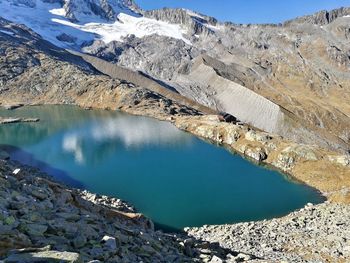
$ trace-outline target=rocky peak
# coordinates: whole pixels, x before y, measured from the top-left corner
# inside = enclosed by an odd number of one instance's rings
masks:
[[[174,8],[165,8],[161,9],[147,11],[144,11],[143,14],[146,17],[175,24],[179,24],[184,26],[188,29],[191,34],[195,34],[210,33],[211,31],[211,27],[217,26],[218,22],[215,18],[208,16],[203,15],[189,10],[177,8],[173,9]]]
[[[11,4],[17,6],[25,6],[31,8],[36,8],[42,3],[57,4],[62,7],[64,15],[72,21],[76,22],[80,21],[84,21],[84,18],[95,16],[108,21],[113,21],[117,20],[118,13],[124,13],[132,15],[136,15],[141,12],[141,11],[137,5],[133,0],[4,0]]]
[[[121,13],[125,13],[134,15],[139,13],[139,9],[133,0],[64,0],[63,7],[67,18],[71,19],[73,21],[79,21],[84,20],[84,16],[97,16],[108,21],[113,21],[117,20],[117,16]]]
[[[297,23],[301,24],[302,23],[306,23],[318,25],[324,25],[328,24],[332,22],[336,19],[342,17],[350,16],[350,7],[343,7],[329,11],[325,10],[321,11],[311,15],[299,17],[295,19],[287,21],[283,24],[287,26],[291,24]]]

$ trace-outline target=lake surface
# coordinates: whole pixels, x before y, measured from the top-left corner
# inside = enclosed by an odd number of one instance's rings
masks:
[[[200,226],[206,224],[220,224],[265,219],[283,215],[302,207],[309,202],[318,203],[323,200],[317,192],[305,185],[292,181],[275,171],[257,166],[237,155],[233,155],[224,149],[205,142],[189,134],[179,130],[169,123],[143,117],[138,117],[111,111],[89,111],[71,106],[38,106],[21,108],[13,111],[0,110],[0,116],[25,117],[41,118],[39,123],[24,123],[0,125],[0,145],[10,151],[12,158],[40,168],[57,178],[73,186],[83,188],[93,192],[117,197],[126,200],[164,229],[170,230],[179,229],[188,226]]]

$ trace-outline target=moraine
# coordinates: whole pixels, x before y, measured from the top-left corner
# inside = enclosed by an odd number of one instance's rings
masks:
[[[205,142],[176,128],[169,123],[143,117],[138,117],[117,112],[97,110],[88,111],[72,106],[37,106],[20,108],[12,111],[0,110],[1,117],[41,118],[39,123],[15,123],[0,126],[0,146],[8,151],[13,159],[38,167],[58,179],[72,186],[86,189],[92,192],[121,198],[131,203],[141,212],[152,219],[160,227],[167,230],[177,230],[187,226],[201,226],[205,224],[220,224],[265,219],[281,216],[302,207],[309,202],[318,203],[324,200],[316,191],[309,187],[291,180],[275,171],[257,166],[237,155],[232,155],[224,149]]]

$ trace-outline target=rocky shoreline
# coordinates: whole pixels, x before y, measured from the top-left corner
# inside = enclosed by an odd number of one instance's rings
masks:
[[[155,230],[151,221],[136,212],[134,208],[121,200],[74,189],[55,181],[50,177],[36,169],[8,160],[0,160],[0,258],[7,262],[52,262],[213,262],[347,262],[350,258],[350,224],[346,218],[350,213],[350,206],[343,204],[335,204],[328,201],[319,205],[308,204],[302,209],[281,218],[253,222],[216,226],[205,226],[198,228],[186,228],[185,233],[167,234]]]
[[[179,128],[200,137],[222,146],[233,153],[237,153],[262,165],[267,165],[284,173],[316,189],[329,200],[335,203],[339,203],[350,204],[350,155],[341,154],[327,150],[315,145],[310,145],[298,144],[291,141],[287,140],[280,136],[264,132],[245,125],[237,125],[220,121],[217,115],[204,115],[202,116],[181,116],[174,118],[173,123]]]
[[[14,168],[22,165],[8,161],[2,161],[2,188],[3,196],[0,202],[6,214],[0,221],[0,235],[6,237],[4,244],[10,245],[2,252],[2,258],[7,258],[7,262],[32,262],[32,257],[61,257],[68,262],[88,262],[94,260],[105,262],[237,262],[272,262],[276,261],[297,262],[319,261],[324,262],[345,261],[349,259],[347,234],[350,228],[348,223],[338,225],[340,219],[350,215],[349,201],[350,171],[348,156],[322,149],[316,146],[302,145],[287,141],[281,137],[259,131],[247,125],[237,125],[220,121],[217,115],[193,115],[190,108],[185,108],[156,94],[152,95],[141,89],[136,89],[136,94],[123,89],[121,105],[115,104],[117,108],[132,114],[148,116],[171,122],[179,128],[200,137],[221,145],[232,151],[237,152],[260,163],[271,165],[316,188],[331,201],[317,206],[309,206],[286,217],[267,221],[219,226],[205,226],[201,228],[188,228],[184,234],[168,235],[153,229],[152,223],[123,202],[112,199],[107,197],[97,198],[94,194],[83,192],[52,182],[47,176],[32,168],[22,168],[18,174],[13,174]],[[33,211],[21,211],[21,207],[14,209],[12,202],[19,204],[23,200],[30,200],[34,207]],[[37,197],[23,189],[23,181],[25,185],[34,185],[39,192]],[[71,197],[62,202],[56,194],[57,188],[60,195],[68,192]],[[85,108],[93,105],[80,101],[78,105]],[[34,225],[34,235],[24,225]],[[86,214],[94,218],[92,229],[90,219],[86,218]],[[112,253],[107,243],[117,247]],[[167,108],[176,108],[178,113],[174,114]],[[69,225],[68,230],[72,228],[74,233],[65,230],[65,224]],[[44,199],[40,200],[42,190],[46,194]],[[34,211],[39,213],[28,219]],[[60,216],[63,210],[66,218]],[[23,240],[28,243],[15,243]]]
[[[229,257],[235,262],[252,258],[248,255],[222,248],[216,243],[212,243],[188,237],[184,234],[169,234],[154,230],[153,223],[141,214],[137,213],[133,207],[118,199],[98,195],[69,187],[54,181],[47,175],[36,169],[8,160],[0,160],[0,258],[7,262],[130,262],[208,262],[213,259],[224,260]]]
[[[212,226],[205,226],[198,228],[186,228],[186,232],[191,236],[210,242],[218,242],[222,247],[233,250],[239,249],[247,254],[254,255],[256,259],[251,262],[349,262],[350,258],[350,223],[347,216],[350,215],[350,206],[341,204],[333,204],[328,202],[318,205],[307,204],[303,209],[292,213],[284,217],[256,222],[249,222],[230,225]]]

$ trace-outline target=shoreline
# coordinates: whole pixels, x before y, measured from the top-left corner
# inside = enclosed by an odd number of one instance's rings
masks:
[[[155,229],[152,221],[136,211],[131,205],[119,199],[92,193],[88,191],[70,187],[36,168],[22,164],[16,161],[6,160],[0,160],[0,260],[7,262],[42,262],[43,258],[50,262],[140,262],[202,262],[205,258],[208,262],[214,258],[221,259],[233,258],[240,262],[244,259],[255,259],[254,255],[245,254],[238,251],[225,249],[217,244],[188,236],[184,231],[177,233],[165,233]]]
[[[319,191],[328,201],[318,205],[314,206],[317,212],[319,207],[331,208],[335,205],[350,204],[350,193],[343,190],[345,186],[350,187],[350,167],[346,161],[347,157],[315,146],[297,144],[286,140],[279,136],[270,134],[256,130],[246,125],[236,125],[219,121],[218,117],[214,115],[200,115],[194,116],[187,112],[183,116],[169,114],[168,112],[153,103],[146,100],[145,103],[139,103],[134,107],[130,107],[129,104],[112,107],[96,107],[97,105],[76,102],[68,105],[76,106],[86,109],[121,110],[120,111],[135,115],[152,117],[162,121],[166,121],[170,122],[178,128],[196,136],[215,143],[224,148],[235,153],[239,153],[244,158],[249,158],[259,163],[276,169],[289,176]],[[295,214],[303,213],[303,209],[278,218],[247,223],[242,223],[219,226],[215,225],[208,227],[214,231],[209,231],[210,237],[202,233],[202,231],[207,231],[207,226],[200,228],[190,228],[186,229],[187,234],[192,238],[202,240],[211,244],[219,244],[221,248],[231,251],[236,251],[237,247],[231,247],[225,240],[221,240],[218,236],[223,235],[223,236],[232,235],[231,227],[233,228],[242,224],[255,224],[260,227],[264,227],[272,221],[282,222],[287,218]],[[252,253],[244,253],[244,247],[241,247],[239,251],[243,251],[240,256],[240,261],[246,261],[257,262],[259,253],[268,253],[251,250]],[[337,171],[344,173],[339,183],[334,185],[331,182],[340,178],[334,173]],[[238,253],[233,257],[230,252],[225,255],[217,258],[227,260],[234,257],[238,257]],[[50,105],[50,103],[31,103],[31,106]],[[313,169],[318,170],[317,176],[312,177]],[[214,259],[213,253],[210,252],[208,258]],[[54,103],[57,105],[67,105],[60,103]],[[224,230],[217,231],[222,226]],[[270,250],[273,245],[267,246]],[[182,105],[176,105],[181,109]],[[201,255],[201,252],[196,251]]]
[[[223,131],[215,131],[216,134],[203,134],[199,133],[186,126],[191,120],[186,119],[193,117],[194,120],[202,118],[204,119],[204,124],[209,118],[212,128],[220,130],[220,127],[216,127],[219,125],[223,125],[226,129],[231,128],[236,132],[235,128],[239,127],[244,132],[252,130],[257,133],[269,136],[270,134],[264,132],[256,131],[246,124],[238,125],[230,123],[226,123],[219,120],[216,115],[186,116],[184,117],[185,121],[182,120],[183,117],[176,117],[168,116],[166,117],[154,115],[145,114],[136,113],[132,111],[117,108],[116,111],[118,111],[136,116],[147,117],[153,118],[162,121],[169,122],[179,129],[192,135],[206,142],[223,148],[231,154],[233,155],[237,154],[246,160],[256,165],[264,167],[267,169],[275,171],[291,180],[305,185],[313,189],[325,199],[324,201],[328,200],[325,192],[318,188],[311,185],[294,175],[290,169],[283,169],[283,167],[276,166],[274,163],[259,159],[259,155],[255,156],[253,152],[249,155],[237,148],[235,144],[235,141],[228,138],[230,142],[224,139],[226,130],[221,134],[219,133]],[[93,107],[84,107],[78,104],[38,104],[20,104],[14,108],[6,109],[12,112],[12,110],[24,107],[49,106],[67,106],[78,107],[84,110],[95,110],[112,111],[110,107],[105,108]],[[18,121],[23,123],[28,122],[38,122],[41,120],[34,116],[30,118],[17,118],[25,121]],[[2,117],[0,115],[0,124],[8,124],[1,122]],[[5,119],[12,119],[12,117],[8,118],[2,118]],[[350,171],[350,162],[349,164],[349,173]],[[276,137],[283,138],[277,135]],[[198,125],[201,125],[200,121]]]
[[[316,190],[324,197],[332,202],[350,204],[350,155],[344,155],[321,148],[316,145],[310,145],[298,144],[283,138],[283,137],[258,130],[246,124],[240,125],[233,124],[220,121],[217,115],[190,115],[187,113],[182,116],[175,116],[168,113],[161,109],[147,108],[145,112],[144,108],[138,109],[137,104],[136,108],[114,107],[115,110],[138,116],[150,117],[162,121],[166,121],[171,123],[176,127],[197,137],[224,148],[232,154],[239,154],[241,157],[253,162],[258,165],[265,166],[269,169],[275,170],[283,176],[290,177]],[[60,103],[40,103],[20,104],[16,103],[13,105],[30,106],[58,105],[67,106],[74,106],[79,107],[85,110],[104,110],[109,111],[114,110],[110,107],[99,107],[77,103],[64,104]],[[338,183],[334,187],[328,184],[338,178],[332,178],[330,175],[332,170],[336,171],[338,170],[343,173]],[[319,170],[317,176],[311,177],[313,169],[319,169],[325,166],[329,166],[327,169]],[[326,177],[326,182],[318,184],[320,180],[323,181]],[[302,170],[305,166],[311,166],[306,169]],[[31,119],[37,119],[33,115]],[[306,171],[306,175],[302,173]]]

